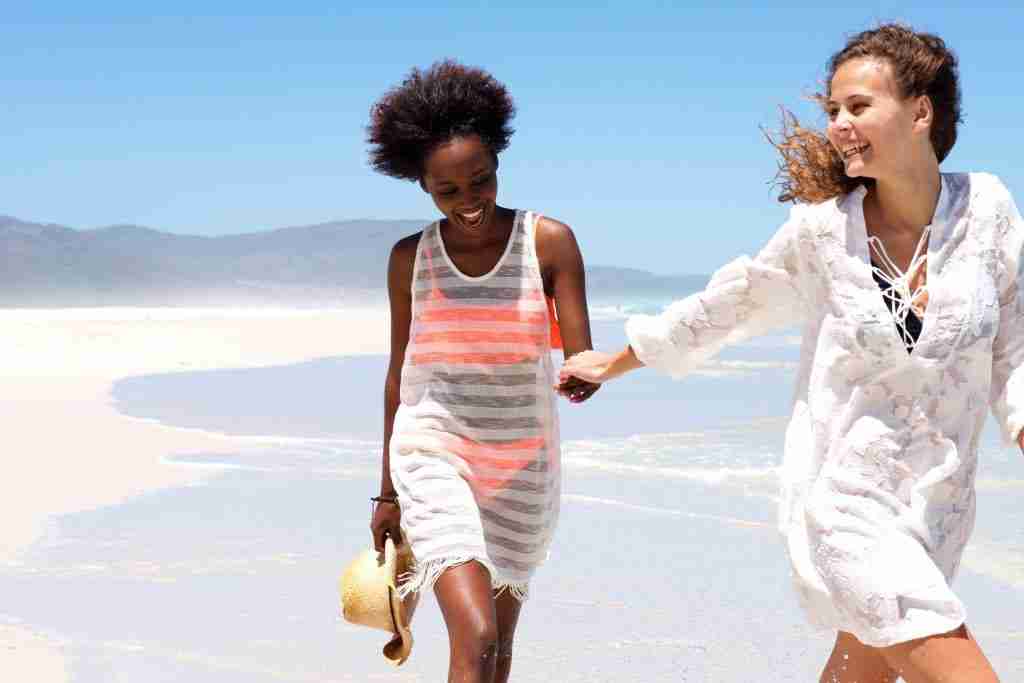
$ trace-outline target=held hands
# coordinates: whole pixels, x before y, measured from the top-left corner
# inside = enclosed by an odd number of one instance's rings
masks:
[[[601,383],[613,377],[612,370],[615,355],[592,351],[583,351],[568,358],[560,371],[558,381],[554,388],[560,395],[564,396],[574,403],[580,403],[588,399],[597,391]]]
[[[613,367],[615,355],[596,351],[583,351],[572,356],[566,360],[559,373],[559,384],[562,385],[572,378],[586,382],[599,384],[614,378]]]
[[[581,403],[587,400],[599,389],[601,385],[597,383],[587,382],[574,377],[569,377],[554,385],[556,392],[573,403]]]

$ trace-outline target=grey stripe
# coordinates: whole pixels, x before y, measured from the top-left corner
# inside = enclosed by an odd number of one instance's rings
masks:
[[[451,406],[463,406],[489,408],[512,408],[531,407],[537,404],[537,397],[535,393],[512,396],[487,396],[432,392],[432,396],[440,403]]]
[[[436,243],[425,247],[421,252],[421,258],[426,258],[443,259],[441,246]],[[525,254],[525,246],[520,236],[516,236],[508,254],[516,254],[521,255]],[[438,267],[442,266],[447,266],[447,262],[441,261]],[[432,269],[437,271],[437,268]]]
[[[526,434],[534,434],[542,428],[536,416],[515,418],[471,417],[463,416],[453,413],[436,413],[423,411],[416,419],[418,426],[422,429],[433,432],[444,432],[472,437],[464,431],[466,427],[477,430],[495,430],[514,431],[519,430]],[[529,437],[516,434],[507,434],[503,440],[512,441]],[[410,434],[411,430],[405,429],[401,434]]]
[[[533,524],[525,523],[507,518],[485,508],[480,508],[480,514],[481,518],[495,526],[510,530],[511,531],[523,534],[539,534],[545,531],[548,527],[547,523]]]
[[[532,482],[517,480],[509,480],[502,488],[505,490],[519,491],[539,494],[547,492],[551,488],[545,481],[542,485]]]
[[[553,508],[553,504],[536,504],[526,503],[519,501],[506,499],[501,497],[498,491],[493,499],[501,503],[502,507],[508,510],[524,514],[531,514],[536,515],[545,514]]]
[[[527,288],[523,287],[475,286],[459,286],[457,287],[443,287],[439,288],[440,293],[448,300],[467,300],[472,299],[486,301],[511,301],[518,300]],[[428,299],[434,293],[433,289],[416,290],[415,296],[417,301]]]
[[[420,281],[426,281],[434,279],[451,279],[455,281],[461,281],[460,275],[445,263],[441,263],[432,269],[424,269],[417,272],[415,280]],[[497,277],[520,278],[527,276],[533,277],[539,274],[535,267],[525,264],[503,264],[492,276]]]
[[[537,381],[537,373],[526,373],[520,374],[498,375],[487,373],[449,373],[437,371],[424,381],[437,381],[452,385],[487,386],[511,386],[534,385]]]
[[[500,547],[510,551],[525,555],[532,555],[536,553],[541,549],[545,547],[546,543],[542,542],[538,543],[525,543],[491,533],[490,534],[485,526],[484,533],[485,541],[489,546],[492,545]]]
[[[461,416],[453,412],[453,416],[460,422],[473,429],[486,430],[531,429],[541,430],[542,426],[536,416],[522,417],[499,418],[491,417],[475,417]]]

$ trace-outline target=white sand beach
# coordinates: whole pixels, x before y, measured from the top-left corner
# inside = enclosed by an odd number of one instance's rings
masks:
[[[0,480],[0,563],[17,564],[19,553],[39,537],[51,517],[115,503],[158,488],[180,485],[203,475],[199,470],[162,466],[161,457],[216,448],[221,439],[215,433],[170,427],[121,415],[109,403],[109,392],[115,380],[134,375],[221,368],[258,367],[299,362],[325,356],[385,352],[387,345],[387,312],[381,310],[190,309],[101,308],[97,309],[13,309],[0,311],[0,375],[4,378],[0,398],[7,472]],[[42,682],[66,680],[58,643],[13,624],[0,624],[0,644],[5,674],[32,673],[10,679]]]
[[[386,366],[387,314],[385,310],[103,309],[0,311],[0,350],[6,382],[0,396],[8,467],[0,492],[0,679],[48,682],[134,680],[246,683],[438,680],[447,665],[447,636],[435,599],[428,595],[416,614],[414,657],[398,671],[381,658],[382,634],[344,622],[337,611],[336,572],[367,543],[368,505],[379,474],[380,383]],[[813,630],[798,609],[782,545],[775,530],[776,481],[795,346],[777,338],[734,350],[682,383],[651,373],[636,373],[582,406],[560,405],[564,483],[563,508],[550,560],[539,570],[517,634],[515,680],[540,682],[556,669],[562,681],[814,681],[830,646],[831,635]],[[995,433],[986,438],[978,528],[956,588],[971,610],[971,624],[1005,681],[1024,677],[1018,618],[1023,603],[1019,453],[1000,450]],[[594,328],[599,349],[620,345],[621,324],[613,320]]]

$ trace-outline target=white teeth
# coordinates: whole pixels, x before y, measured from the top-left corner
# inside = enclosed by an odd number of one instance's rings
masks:
[[[855,155],[860,154],[867,150],[869,147],[869,145],[863,145],[861,146],[853,147],[843,150],[843,158],[849,158]]]
[[[459,217],[464,221],[468,223],[472,223],[475,222],[482,217],[483,210],[482,208],[470,213],[458,213]]]

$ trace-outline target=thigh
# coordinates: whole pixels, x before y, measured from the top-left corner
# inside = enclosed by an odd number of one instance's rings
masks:
[[[894,683],[897,679],[897,674],[891,669],[883,655],[877,650],[863,644],[852,634],[840,631],[837,636],[836,643],[820,677],[820,683]]]
[[[901,672],[906,683],[999,683],[998,678],[978,644],[964,624],[957,629],[947,633],[914,640],[881,649],[882,653],[891,667]]]
[[[449,633],[453,640],[463,637],[476,638],[492,636],[496,638],[497,632],[497,617],[490,573],[483,565],[475,560],[446,569],[437,580],[434,587],[436,596]]]

